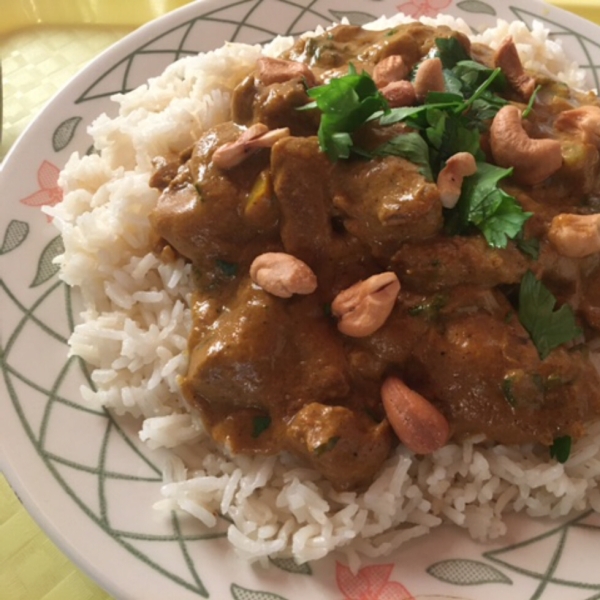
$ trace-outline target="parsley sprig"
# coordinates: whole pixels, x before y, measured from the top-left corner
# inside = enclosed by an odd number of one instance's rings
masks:
[[[481,232],[490,246],[500,248],[506,247],[508,240],[516,237],[522,230],[523,225],[532,213],[524,212],[515,199],[499,187],[499,182],[511,174],[513,169],[505,169],[483,162],[479,162],[477,172],[472,176],[465,179],[458,205],[455,209],[459,219],[459,230],[464,231],[471,224],[476,226]]]
[[[342,77],[333,79],[327,84],[306,90],[308,95],[315,100],[300,109],[305,110],[317,108],[322,112],[318,134],[319,143],[322,150],[327,154],[331,160],[345,159],[349,158],[353,144],[352,134],[374,114],[379,112],[386,113],[389,109],[388,103],[379,91],[371,77],[365,72],[358,74],[354,66],[350,64],[348,74]]]
[[[313,100],[301,110],[318,108],[322,112],[318,135],[320,147],[333,160],[349,158],[352,154],[368,158],[393,155],[402,157],[418,165],[423,176],[430,181],[435,181],[449,158],[458,152],[469,152],[477,159],[478,172],[464,181],[462,194],[457,206],[446,213],[447,231],[456,234],[466,234],[474,227],[480,230],[491,247],[506,248],[509,239],[513,239],[522,233],[524,223],[531,215],[523,210],[516,200],[501,188],[501,182],[512,174],[512,170],[499,168],[485,162],[485,155],[480,146],[480,134],[488,128],[491,120],[507,102],[497,94],[507,88],[507,81],[499,68],[491,69],[472,60],[456,38],[439,38],[432,55],[439,57],[442,62],[447,91],[429,93],[423,105],[391,109],[371,78],[365,73],[358,74],[351,64],[348,75],[332,80],[327,84],[306,91]],[[356,146],[352,134],[364,124],[376,120],[379,126],[384,127],[403,122],[415,131],[396,136],[370,153]]]
[[[532,272],[528,270],[521,282],[519,296],[519,308],[518,313],[520,321],[530,335],[537,349],[541,359],[545,359],[553,349],[582,335],[582,330],[577,326],[573,310],[566,304],[555,310],[556,298]]]

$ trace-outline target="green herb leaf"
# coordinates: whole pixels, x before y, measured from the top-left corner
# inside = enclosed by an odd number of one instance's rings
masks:
[[[451,69],[461,61],[470,60],[470,57],[465,49],[456,37],[451,37],[447,38],[437,38],[435,42],[437,49],[436,53],[442,62],[443,67],[446,69]]]
[[[431,171],[428,146],[419,133],[415,132],[400,135],[393,138],[375,150],[374,155],[379,156],[399,156],[406,159],[420,167],[420,171],[428,181],[433,181],[433,176]]]
[[[514,239],[519,250],[524,254],[535,260],[539,259],[540,247],[540,241],[536,238],[524,239],[523,232],[522,230]]]
[[[253,419],[253,425],[252,438],[256,439],[266,430],[270,427],[271,423],[271,417],[267,416],[255,416]]]
[[[340,439],[339,435],[332,437],[326,442],[315,447],[313,452],[316,456],[320,456],[327,452],[331,451],[336,445]]]
[[[522,118],[527,118],[531,112],[539,91],[541,89],[541,85],[538,85],[535,89],[530,98],[528,104],[526,108],[523,112],[522,114]]]
[[[230,262],[219,259],[215,261],[217,267],[225,276],[230,277],[236,277],[238,270],[238,264]]]
[[[571,307],[565,304],[555,311],[556,299],[541,281],[537,280],[532,272],[528,270],[521,282],[519,296],[519,319],[530,335],[542,359],[546,358],[552,349],[572,340],[581,335],[582,331],[576,324],[575,317]]]
[[[466,229],[469,224],[474,224],[482,232],[490,246],[501,248],[505,248],[509,238],[513,238],[520,232],[525,221],[530,217],[531,213],[525,213],[514,198],[502,190],[498,185],[501,180],[511,175],[513,169],[503,169],[487,163],[479,162],[476,174],[465,179],[463,184],[462,193],[456,208],[460,216],[460,230]]]
[[[566,435],[554,439],[552,446],[550,448],[550,458],[556,458],[557,461],[564,464],[568,459],[570,455],[572,444],[572,440],[570,436]]]
[[[353,144],[351,134],[372,117],[375,113],[386,113],[389,109],[387,102],[378,89],[370,76],[366,73],[358,74],[351,63],[348,75],[338,78],[332,79],[328,84],[307,90],[308,96],[314,99],[315,104],[311,103],[303,108],[315,106],[322,112],[318,134],[320,148],[333,160],[349,158]]]

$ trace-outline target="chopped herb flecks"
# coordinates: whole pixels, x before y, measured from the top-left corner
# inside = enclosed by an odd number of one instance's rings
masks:
[[[556,458],[557,461],[564,464],[568,459],[570,455],[572,443],[572,438],[567,435],[556,438],[550,448],[550,458]]]
[[[262,433],[270,427],[271,423],[271,417],[267,416],[255,416],[253,419],[253,424],[252,437],[255,439],[259,437]]]
[[[314,451],[313,451],[316,456],[320,456],[327,452],[331,451],[337,444],[340,439],[339,435],[332,437],[326,442],[315,447]]]

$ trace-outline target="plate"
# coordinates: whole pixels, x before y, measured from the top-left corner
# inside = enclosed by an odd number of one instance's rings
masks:
[[[73,151],[91,151],[86,126],[100,113],[116,114],[110,95],[133,89],[176,59],[221,45],[225,39],[262,44],[277,34],[295,34],[346,16],[356,25],[401,10],[416,17],[446,12],[463,18],[477,31],[495,23],[497,18],[541,21],[589,74],[590,82],[598,88],[600,59],[599,28],[572,15],[531,0],[205,0],[191,4],[140,29],[101,55],[57,95],[15,145],[0,172],[1,203],[0,220],[0,365],[2,369],[0,408],[0,453],[2,469],[32,515],[65,552],[118,599],[142,599],[299,600],[307,597],[380,600],[419,598],[501,599],[506,597],[587,600],[600,598],[600,578],[595,551],[600,541],[600,518],[590,511],[565,521],[539,522],[511,516],[507,535],[491,544],[479,544],[449,525],[402,547],[395,554],[352,573],[342,555],[300,566],[288,561],[274,561],[267,569],[238,560],[223,536],[225,525],[210,534],[176,514],[164,517],[151,509],[159,497],[161,455],[138,444],[135,422],[90,409],[81,402],[79,388],[88,378],[85,366],[76,357],[68,357],[66,341],[77,316],[77,301],[58,279],[53,258],[62,251],[61,239],[39,206],[56,204],[62,198],[57,183],[59,171]]]

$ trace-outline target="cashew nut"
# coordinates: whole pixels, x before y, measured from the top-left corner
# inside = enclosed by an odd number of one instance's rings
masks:
[[[381,392],[382,403],[391,426],[402,443],[410,450],[416,454],[429,454],[446,445],[450,436],[450,428],[447,420],[427,399],[408,387],[398,377],[388,377],[382,385]]]
[[[303,78],[309,87],[314,86],[316,82],[315,77],[309,66],[304,63],[299,62],[267,57],[262,57],[257,60],[256,69],[256,79],[265,85],[269,85],[277,83],[281,83],[298,78]]]
[[[600,214],[582,215],[564,213],[554,216],[547,236],[560,255],[572,258],[581,258],[595,253],[600,252]]]
[[[555,126],[557,130],[575,133],[579,133],[583,142],[600,146],[600,106],[587,105],[560,113],[555,120]]]
[[[443,74],[443,67],[440,58],[425,59],[419,66],[416,73],[414,81],[414,87],[417,98],[421,102],[425,101],[426,97],[429,92],[445,92],[445,82]]]
[[[494,64],[501,69],[511,86],[528,101],[536,88],[536,81],[534,77],[526,74],[520,60],[516,46],[513,41],[512,37],[509,36],[502,41],[494,56]]]
[[[411,106],[415,104],[417,100],[415,90],[411,82],[405,80],[400,81],[395,81],[388,84],[380,90],[386,100],[391,108],[395,108],[405,106]]]
[[[556,140],[550,139],[533,139],[528,136],[522,125],[521,118],[521,111],[514,105],[506,105],[498,112],[493,120],[490,130],[490,142],[492,154],[497,165],[505,168],[514,167],[514,178],[522,184],[533,185],[540,183],[557,171],[562,165],[561,143]]]
[[[393,82],[404,80],[408,75],[410,70],[400,55],[392,55],[383,59],[374,67],[373,74],[373,79],[378,89],[383,88]]]
[[[333,315],[338,317],[338,330],[342,333],[351,337],[366,337],[378,330],[386,321],[392,310],[400,289],[400,283],[395,273],[391,272],[385,272],[370,277],[340,292],[333,301],[331,306]]]
[[[475,174],[477,170],[476,161],[472,154],[465,152],[459,152],[450,157],[446,162],[445,166],[440,172],[437,179],[437,184],[442,205],[446,208],[453,208],[460,198],[463,179],[468,176]]]
[[[271,130],[265,125],[261,123],[256,123],[243,132],[237,140],[221,145],[214,153],[212,159],[215,166],[225,170],[235,167],[261,148],[265,148],[272,147],[277,141],[290,135],[289,127]]]
[[[256,257],[250,267],[250,276],[252,281],[269,293],[280,298],[288,298],[295,294],[301,294],[305,295],[313,293],[317,287],[317,277],[307,264],[293,256],[286,253],[274,252],[267,252]]]

